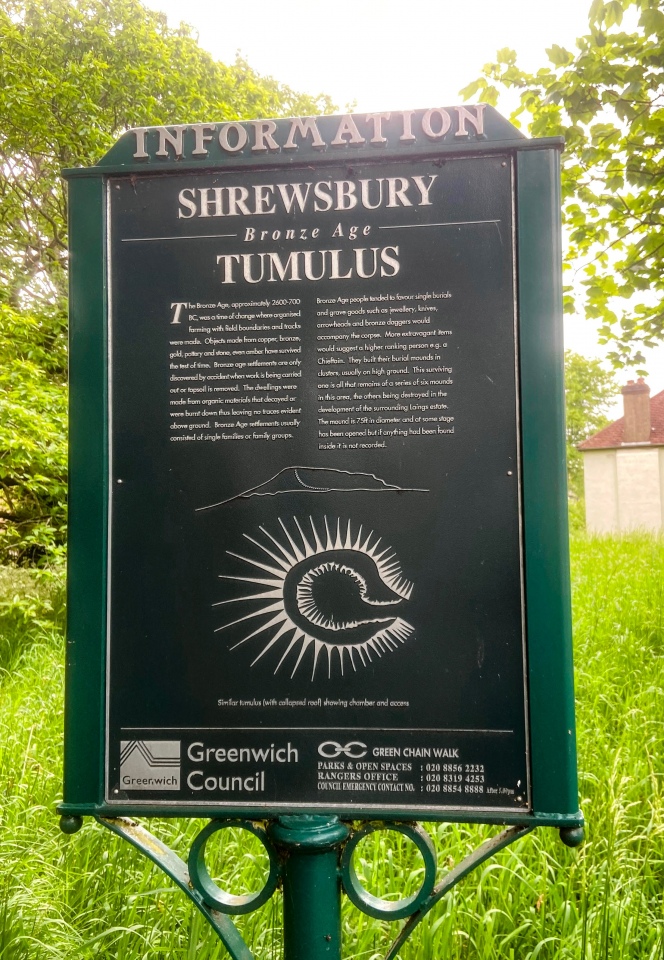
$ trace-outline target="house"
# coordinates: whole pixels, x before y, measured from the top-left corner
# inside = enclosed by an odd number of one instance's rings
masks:
[[[643,379],[628,382],[622,389],[624,416],[609,425],[580,444],[578,448],[583,454],[586,509],[586,525],[589,532],[603,534],[640,529],[655,532],[664,531],[664,390],[651,398],[650,389]]]

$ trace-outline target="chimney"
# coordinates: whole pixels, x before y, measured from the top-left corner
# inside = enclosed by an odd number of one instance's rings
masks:
[[[622,389],[624,413],[623,443],[642,443],[650,441],[651,433],[650,400],[650,387],[640,378],[636,382],[631,380]]]

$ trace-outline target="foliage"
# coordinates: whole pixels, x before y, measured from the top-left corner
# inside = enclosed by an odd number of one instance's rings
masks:
[[[580,497],[583,491],[583,470],[582,455],[577,448],[582,441],[609,423],[605,411],[615,399],[619,389],[614,374],[605,370],[600,361],[566,350],[565,355],[565,378],[567,457],[569,484],[571,491]]]
[[[5,566],[0,566],[0,677],[4,671],[13,671],[17,669],[24,654],[30,648],[36,631],[47,631],[56,628],[64,628],[65,593],[64,578],[57,572]]]
[[[577,51],[569,51],[555,44],[547,51],[550,63],[532,76],[518,67],[514,50],[499,50],[495,62],[485,65],[482,77],[460,92],[495,104],[502,88],[520,91],[520,105],[512,118],[517,124],[525,114],[533,137],[564,135],[566,144],[563,167],[564,220],[569,238],[567,265],[573,269],[573,283],[581,277],[586,316],[600,319],[602,338],[613,342],[612,361],[619,367],[630,361],[644,363],[639,347],[652,347],[664,336],[664,155],[661,148],[664,134],[664,12],[658,0],[593,0],[589,15],[589,33],[576,41]],[[574,289],[567,287],[566,309],[575,311]],[[631,30],[622,29],[624,15],[634,23]]]
[[[95,164],[127,127],[330,112],[334,107],[326,96],[312,97],[298,93],[272,79],[259,76],[242,59],[227,67],[204,51],[186,24],[170,30],[164,15],[146,10],[137,0],[3,0],[0,15],[0,563],[33,564],[57,561],[62,555],[65,533],[66,454],[65,447],[65,386],[66,366],[64,326],[67,260],[67,207],[60,172],[63,167]]]
[[[14,563],[20,566],[57,561],[64,551],[66,514],[66,361],[65,318],[60,313],[41,314],[18,311],[0,303],[0,563]]]
[[[581,536],[585,533],[586,529],[585,501],[578,496],[569,497],[568,504],[568,521],[570,537]]]
[[[640,535],[621,538],[575,538],[572,549],[581,805],[588,824],[588,841],[574,852],[562,846],[555,830],[540,829],[501,853],[463,881],[429,915],[400,954],[406,960],[468,960],[660,960],[664,951],[664,920],[661,907],[664,872],[663,716],[661,706],[664,689],[664,540]],[[31,627],[30,643],[16,669],[0,678],[0,956],[5,960],[92,960],[97,957],[131,960],[160,956],[181,960],[202,956],[222,960],[229,957],[187,900],[155,866],[88,818],[81,832],[68,838],[58,832],[55,805],[60,795],[62,638],[53,628]],[[358,873],[372,893],[395,900],[415,889],[422,865],[404,845],[381,833],[359,848]],[[384,956],[397,927],[362,915],[345,900],[343,910],[344,957],[369,959]],[[280,892],[260,910],[238,920],[246,939],[263,960],[282,957]],[[442,874],[496,828],[456,824],[430,824]],[[211,870],[234,893],[257,888],[256,875],[261,863],[246,846],[231,841],[220,866]],[[183,857],[203,821],[152,821],[149,827]]]
[[[66,200],[60,179],[60,168],[95,164],[127,127],[255,117],[331,112],[330,98],[304,96],[269,78],[260,77],[240,58],[230,67],[216,61],[200,47],[188,26],[170,29],[164,15],[147,10],[136,0],[4,0],[0,12],[0,295],[15,306],[36,298],[59,303],[65,296],[67,251]]]

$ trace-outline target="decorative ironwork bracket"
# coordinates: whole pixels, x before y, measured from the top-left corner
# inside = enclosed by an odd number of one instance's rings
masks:
[[[134,819],[96,817],[99,823],[137,848],[171,878],[202,913],[234,960],[255,960],[252,953],[231,918],[257,909],[269,900],[280,882],[284,890],[284,960],[341,960],[341,887],[355,906],[375,919],[406,921],[390,947],[384,960],[393,960],[425,915],[460,881],[491,856],[534,829],[533,825],[513,825],[485,842],[453,868],[436,884],[436,853],[430,837],[419,824],[398,822],[368,822],[355,832],[335,816],[297,815],[282,817],[264,824],[248,820],[213,819],[202,829],[192,844],[187,863]],[[424,859],[424,877],[418,892],[397,902],[384,900],[369,893],[360,882],[353,863],[355,849],[366,836],[378,830],[397,831],[412,840]],[[210,876],[205,861],[205,845],[214,834],[233,827],[248,831],[261,841],[269,857],[268,876],[260,892],[236,896],[220,888]],[[583,839],[582,829],[561,830],[562,841],[573,847]],[[77,817],[62,817],[61,826],[66,833],[76,832],[82,821]]]
[[[164,871],[190,899],[210,924],[234,960],[254,960],[253,955],[229,916],[207,903],[202,892],[194,886],[186,863],[173,851],[136,821],[125,817],[115,818],[107,818],[97,817],[98,822],[130,843]],[[201,838],[200,833],[195,842]]]

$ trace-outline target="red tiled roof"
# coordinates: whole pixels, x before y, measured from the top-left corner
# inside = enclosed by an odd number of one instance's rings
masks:
[[[623,416],[578,445],[578,450],[606,449],[622,447],[623,441],[624,417]],[[650,399],[651,430],[650,445],[664,445],[664,390]]]

